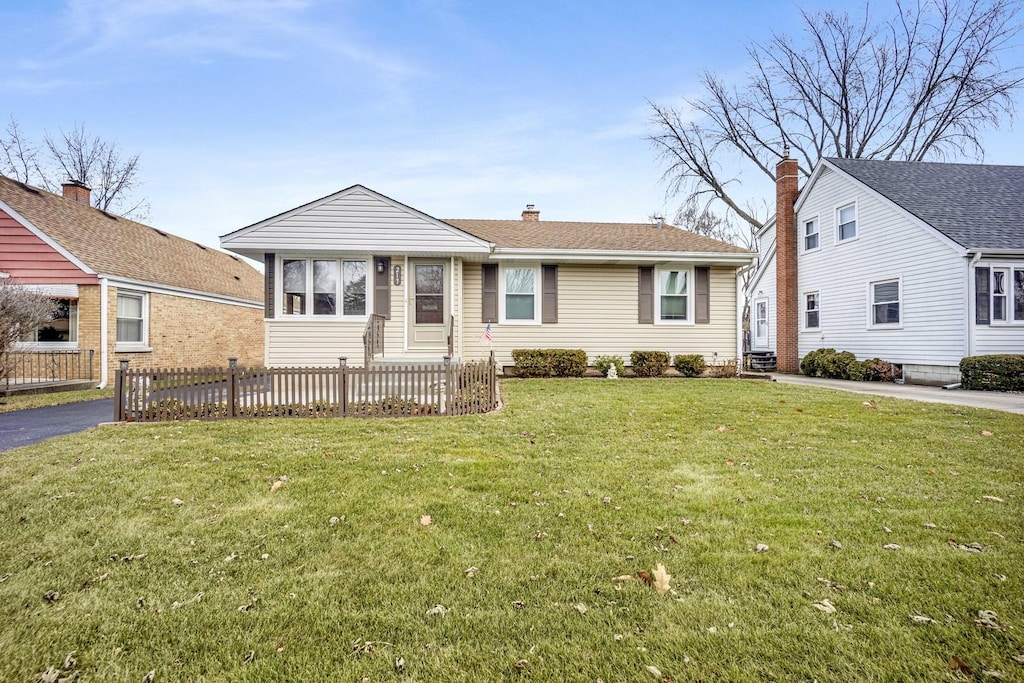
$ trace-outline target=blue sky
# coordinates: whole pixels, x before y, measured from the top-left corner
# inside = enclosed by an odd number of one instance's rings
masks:
[[[0,0],[0,62],[0,118],[14,117],[33,138],[78,124],[142,158],[140,191],[151,205],[148,224],[215,246],[218,236],[358,182],[437,217],[517,218],[527,203],[537,204],[543,220],[640,221],[656,211],[671,216],[680,199],[666,198],[661,166],[647,140],[647,99],[669,103],[697,93],[698,78],[705,68],[739,80],[747,65],[744,43],[797,25],[797,5],[784,2],[610,2],[587,0],[557,2],[272,0]],[[1019,132],[1008,127],[987,137],[990,163],[1024,163]],[[771,190],[759,177],[743,177],[745,194],[757,196]],[[845,0],[832,6],[862,6]]]

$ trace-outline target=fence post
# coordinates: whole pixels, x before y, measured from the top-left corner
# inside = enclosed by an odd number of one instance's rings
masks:
[[[344,418],[347,414],[347,357],[342,356],[338,358],[339,362],[339,378],[338,382],[339,406],[340,416]]]
[[[451,401],[453,395],[452,390],[451,357],[446,355],[443,359],[445,379],[444,383],[445,387],[444,392],[444,403],[441,410],[441,414],[450,414]]]
[[[492,348],[489,355],[488,377],[489,391],[489,402],[488,410],[492,410],[496,407],[497,401],[497,384],[496,363],[494,351]]]
[[[237,365],[238,361],[238,357],[229,357],[228,361],[229,365],[227,388],[227,417],[232,418],[236,417],[239,391],[238,382],[238,370]]]
[[[128,370],[129,360],[119,360],[119,368],[115,372],[114,397],[115,398],[114,411],[114,422],[125,422],[125,417],[126,389],[125,376]]]

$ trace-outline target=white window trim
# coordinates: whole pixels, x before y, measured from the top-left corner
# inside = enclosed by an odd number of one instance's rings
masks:
[[[771,318],[770,301],[768,297],[759,297],[753,300],[752,310],[753,314],[753,326],[751,338],[751,349],[763,349],[770,348],[770,334]],[[765,334],[760,344],[757,334],[757,327],[758,319],[757,315],[758,303],[765,302]]]
[[[805,219],[799,219],[800,252],[804,253],[811,253],[820,251],[822,244],[821,223],[819,215],[815,215]],[[811,249],[806,249],[806,224],[814,221],[816,228],[817,242],[817,246]]]
[[[822,325],[821,316],[821,294],[820,290],[811,290],[803,293],[802,297],[801,326],[801,331],[812,331],[816,332],[821,330]],[[818,309],[816,309],[818,314],[818,325],[814,327],[807,326],[807,297],[813,294],[817,296]]]
[[[834,231],[836,244],[843,244],[856,241],[860,238],[861,233],[861,229],[859,217],[859,205],[858,200],[844,202],[835,206],[834,213]],[[845,239],[841,239],[840,232],[840,210],[853,206],[854,212],[855,233],[853,237],[849,237]],[[819,245],[820,243],[820,226],[819,228]]]
[[[78,340],[80,331],[81,310],[79,305],[79,310],[75,318],[75,341],[62,342],[58,341],[44,342],[33,341],[27,342],[19,340],[14,342],[13,349],[21,351],[36,351],[79,350]],[[68,285],[73,288],[74,296],[69,296],[61,292],[57,286],[35,286],[34,291],[45,294],[52,299],[68,299],[80,302],[77,285]],[[48,293],[54,291],[59,292],[55,294]],[[33,287],[26,284],[26,288]]]
[[[695,288],[694,271],[693,266],[677,264],[667,264],[655,267],[655,315],[654,324],[675,326],[682,325],[693,325],[695,312]],[[661,272],[678,271],[687,273],[687,320],[663,320],[661,308]]]
[[[985,264],[990,270],[989,296],[990,302],[990,325],[999,327],[1008,326],[1024,326],[1024,319],[1015,319],[1015,305],[1014,270],[1024,272],[1024,264],[998,263]],[[995,281],[994,274],[997,270],[1005,273],[1005,292],[1003,296],[1005,300],[1005,319],[999,320],[994,318]]]
[[[903,329],[905,317],[905,304],[902,283],[902,277],[884,278],[868,282],[867,287],[867,329],[872,330]],[[875,324],[874,321],[873,309],[875,304],[874,298],[874,285],[895,282],[898,284],[898,298],[900,321],[899,323],[889,323]]]
[[[373,280],[376,275],[373,258],[367,258],[326,255],[289,254],[277,256],[275,266],[275,317],[283,320],[298,321],[331,321],[366,322],[373,311]],[[313,261],[333,261],[338,262],[337,309],[335,315],[313,314]],[[344,315],[344,261],[363,261],[366,265],[366,305],[364,314],[352,315]],[[285,260],[302,260],[306,262],[305,284],[306,312],[302,314],[285,314],[284,295],[284,277],[283,264]]]
[[[542,324],[541,318],[542,276],[540,264],[528,263],[513,263],[499,263],[499,323],[510,325],[520,325],[529,326]],[[529,320],[519,319],[506,319],[506,273],[507,269],[529,269],[534,271],[534,307],[533,318]]]
[[[115,344],[114,352],[119,353],[138,353],[149,352],[153,350],[149,345],[148,335],[149,331],[150,313],[149,305],[150,298],[148,293],[140,291],[124,289],[118,289],[114,298],[115,309],[114,322]],[[142,339],[138,342],[129,342],[116,340],[117,328],[117,322],[116,303],[119,296],[127,296],[141,298],[142,319]]]

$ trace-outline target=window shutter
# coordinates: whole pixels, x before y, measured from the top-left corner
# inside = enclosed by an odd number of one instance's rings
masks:
[[[391,259],[387,257],[374,257],[371,266],[374,270],[374,313],[384,316],[385,319],[390,319],[391,315],[390,294],[390,284],[389,280]],[[379,261],[384,261],[384,273],[378,273],[376,266]]]
[[[643,324],[653,324],[654,320],[654,268],[642,266],[638,268],[638,323]]]
[[[542,323],[557,323],[558,317],[558,265],[542,265]]]
[[[991,292],[990,288],[991,282],[989,267],[975,267],[975,278],[976,290],[975,294],[976,316],[975,324],[990,324],[991,318],[990,306],[991,304]]]
[[[483,264],[481,268],[482,278],[482,322],[487,323],[497,322],[498,314],[498,264]]]
[[[695,323],[700,324],[708,324],[710,321],[710,267],[695,267]]]
[[[265,305],[265,318],[272,319],[275,317],[275,309],[276,273],[275,269],[276,263],[276,253],[265,253],[265,289],[264,293]]]

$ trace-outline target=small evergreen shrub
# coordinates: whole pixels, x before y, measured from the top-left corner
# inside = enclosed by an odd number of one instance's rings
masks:
[[[876,358],[858,361],[853,353],[846,351],[839,352],[832,348],[824,348],[811,351],[800,362],[801,373],[807,376],[860,381],[894,381],[902,376],[902,370],[891,362]]]
[[[516,349],[511,352],[514,363],[515,375],[522,377],[582,377],[585,373],[587,365],[587,355],[583,349]]]
[[[800,369],[801,373],[807,376],[812,377],[820,376],[821,360],[825,355],[837,353],[833,347],[813,350],[803,357],[800,363]]]
[[[860,362],[859,378],[851,377],[851,379],[858,379],[865,381],[894,382],[902,377],[902,371],[900,367],[888,361],[883,360],[879,358],[872,358]]]
[[[685,377],[696,377],[701,375],[707,367],[707,365],[702,355],[698,354],[681,354],[675,356],[672,361],[673,365],[679,374]]]
[[[594,361],[594,367],[606,377],[611,367],[615,367],[619,377],[623,376],[625,369],[625,364],[621,357],[610,355],[596,357]]]
[[[995,391],[1024,391],[1024,354],[996,354],[992,355],[973,356],[963,358],[960,363],[961,381],[963,388],[968,389]]]
[[[824,378],[837,379],[850,379],[852,368],[858,364],[856,357],[853,353],[847,351],[843,351],[832,354],[825,355],[821,360],[820,365],[820,376]]]
[[[668,352],[656,351],[637,350],[630,353],[630,363],[632,367],[634,375],[638,377],[656,377],[662,375],[669,366],[669,356]]]

